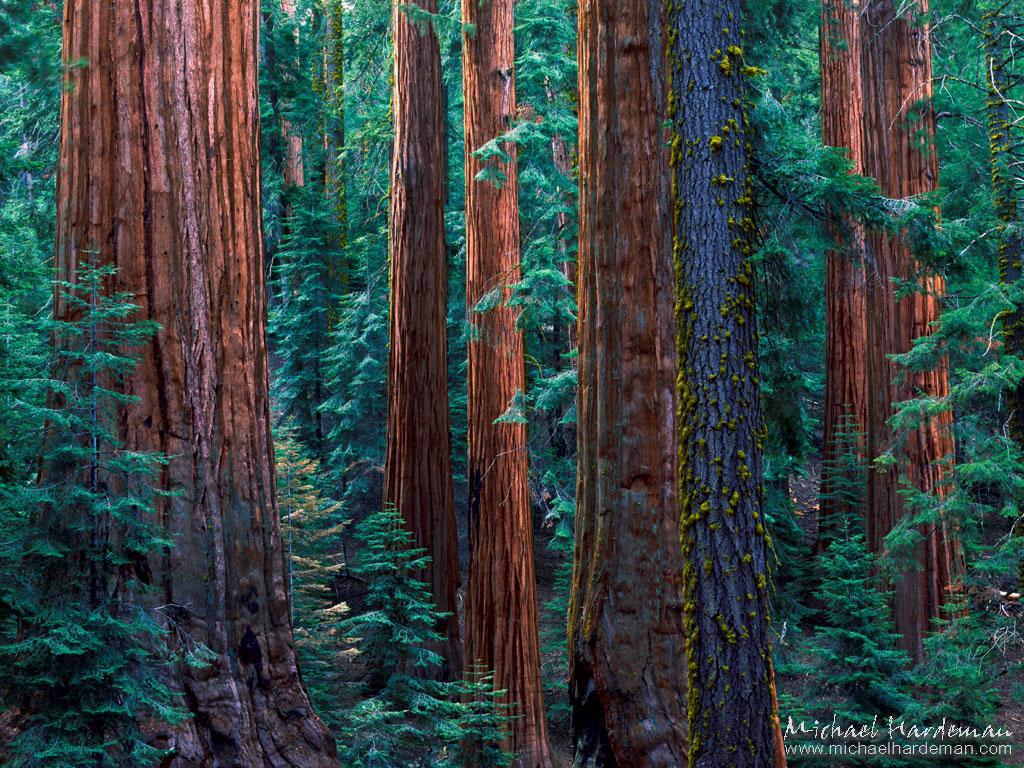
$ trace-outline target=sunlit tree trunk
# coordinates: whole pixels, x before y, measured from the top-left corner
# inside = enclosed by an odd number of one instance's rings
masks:
[[[467,26],[463,39],[465,130],[467,302],[471,321],[468,368],[469,532],[470,555],[466,607],[466,663],[493,669],[495,689],[506,691],[515,718],[509,724],[508,746],[523,768],[546,768],[551,765],[540,676],[539,630],[532,529],[532,511],[528,489],[526,423],[521,414],[496,423],[525,390],[524,339],[516,327],[516,311],[505,303],[520,275],[520,239],[515,145],[504,144],[505,157],[478,158],[473,153],[509,130],[516,110],[512,0],[463,0],[463,21]],[[494,306],[482,312],[481,300]]]
[[[830,228],[837,247],[826,255],[826,320],[825,397],[822,480],[818,538],[818,549],[826,546],[840,518],[861,511],[853,508],[851,494],[841,489],[857,483],[859,477],[839,477],[854,470],[844,458],[849,457],[863,462],[863,447],[867,416],[866,370],[867,318],[863,226],[843,216],[834,221]],[[861,70],[860,8],[846,0],[822,0],[820,55],[822,86],[822,132],[824,145],[847,149],[853,173],[863,174],[863,106]]]
[[[930,334],[940,314],[945,285],[941,276],[919,275],[919,265],[904,237],[874,231],[868,235],[869,280],[868,299],[868,458],[872,460],[890,451],[900,458],[896,466],[872,464],[868,475],[867,534],[871,551],[884,550],[887,534],[910,512],[899,491],[902,476],[921,492],[942,496],[950,480],[949,467],[939,463],[953,452],[950,412],[926,418],[897,445],[897,438],[888,423],[896,403],[921,394],[938,399],[948,394],[948,371],[944,361],[925,373],[902,371],[888,356],[908,351],[914,339]],[[928,11],[926,0],[910,4],[899,13],[893,0],[869,0],[863,10],[863,73],[865,100],[865,172],[877,180],[883,194],[891,198],[909,198],[936,190],[938,181],[934,115],[930,101],[932,93],[931,56],[928,27],[918,16]],[[910,554],[913,562],[893,584],[895,621],[904,648],[916,661],[923,657],[923,637],[951,597],[950,590],[963,568],[954,529],[943,520],[918,527],[922,538]],[[893,278],[919,281],[919,290],[897,300]]]
[[[569,619],[570,688],[575,766],[632,768],[685,766],[687,757],[686,660],[682,624],[682,556],[679,545],[675,444],[675,351],[673,319],[671,206],[663,130],[667,93],[663,55],[660,4],[649,0],[584,0],[579,10],[580,184],[578,453],[576,539]]]
[[[63,93],[57,212],[57,277],[73,282],[83,261],[114,264],[119,270],[111,289],[131,292],[143,316],[162,324],[127,383],[128,393],[141,399],[123,410],[123,430],[128,450],[158,451],[169,458],[158,484],[175,495],[159,498],[156,518],[175,545],[150,564],[150,610],[165,623],[172,644],[204,644],[214,655],[206,668],[175,667],[167,673],[194,718],[151,734],[158,745],[177,750],[168,766],[337,766],[332,739],[312,712],[296,668],[275,489],[267,384],[257,89],[258,9],[254,0],[118,0],[67,0],[64,5],[64,56],[70,86]],[[71,310],[58,299],[54,309],[58,319]]]
[[[678,419],[680,498],[683,551],[684,633],[687,650],[690,742],[689,765],[693,768],[718,768],[731,765],[760,768],[785,764],[776,708],[769,636],[769,544],[764,515],[761,459],[764,430],[761,416],[753,261],[755,232],[744,83],[748,73],[742,49],[742,0],[697,0],[669,6],[671,87],[668,115],[672,128],[670,161],[673,171],[674,246],[678,359]]]
[[[451,615],[439,629],[445,638],[443,675],[459,677],[461,669],[461,644],[456,605],[459,571],[451,461],[446,350],[447,280],[444,219],[446,147],[440,57],[437,37],[432,26],[414,24],[396,2],[393,9],[394,62],[392,100],[394,143],[391,171],[390,227],[390,340],[387,439],[384,502],[401,512],[418,545],[432,557],[428,572],[419,576],[431,586],[437,608]],[[421,9],[436,14],[436,0],[424,0]]]

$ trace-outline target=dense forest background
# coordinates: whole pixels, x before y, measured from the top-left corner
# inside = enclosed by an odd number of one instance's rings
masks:
[[[630,142],[630,128],[602,150],[579,147],[581,109],[596,122],[604,113],[605,89],[581,94],[577,52],[596,42],[576,39],[603,4],[552,0],[490,0],[477,20],[452,0],[395,7],[383,0],[264,0],[259,11],[258,83],[263,255],[259,279],[265,302],[274,467],[288,609],[302,682],[343,766],[612,765],[684,765],[681,757],[604,733],[643,715],[639,690],[601,676],[621,664],[604,641],[679,679],[681,701],[649,706],[686,710],[686,685],[706,678],[657,643],[613,633],[578,652],[588,597],[581,572],[606,557],[636,582],[630,597],[648,608],[675,582],[644,578],[669,564],[636,565],[665,534],[577,521],[577,474],[611,459],[579,454],[604,431],[580,418],[579,377],[592,375],[595,391],[631,363],[613,354],[642,337],[654,306],[685,316],[686,292],[651,301],[618,293],[621,329],[584,351],[582,246],[618,184],[643,183],[650,167],[622,159],[676,153],[668,111],[654,123],[663,149]],[[774,682],[752,683],[751,706],[795,722],[954,721],[1024,733],[1021,598],[1024,576],[1024,360],[1021,349],[1024,164],[1024,10],[1016,0],[934,0],[921,17],[914,2],[889,11],[911,30],[927,29],[933,77],[913,100],[934,111],[934,131],[907,128],[909,151],[938,157],[935,189],[901,187],[915,172],[898,145],[871,145],[871,110],[903,75],[869,50],[884,33],[853,41],[842,19],[863,13],[840,2],[769,0],[744,5],[742,47],[711,45],[716,71],[743,81],[731,124],[747,158],[714,189],[746,183],[738,202],[751,302],[763,493],[750,503],[766,540],[771,584],[749,632],[763,619]],[[62,52],[62,4],[3,0],[0,13],[0,698],[5,766],[208,765],[168,734],[207,705],[175,684],[166,669],[184,665],[197,681],[229,655],[255,699],[277,682],[268,630],[242,624],[225,650],[188,628],[187,612],[141,574],[182,546],[153,510],[175,508],[173,446],[123,447],[144,389],[124,387],[160,332],[102,254],[84,248],[72,273],[55,250],[72,186],[57,190],[68,74],[93,65]],[[486,512],[494,491],[482,479],[505,446],[527,461],[508,470],[525,518]],[[495,128],[485,74],[508,52],[514,34],[514,114]],[[584,413],[626,433],[639,423],[656,442],[670,426],[610,396]],[[885,362],[893,352],[895,385],[883,415],[862,415],[828,383],[876,370],[852,392],[889,391]],[[910,324],[914,346],[890,349],[871,322],[902,302],[925,305]],[[887,290],[855,286],[896,240],[913,251],[912,269],[883,279]],[[864,158],[824,132],[856,108],[867,114]],[[671,234],[687,215],[653,202],[631,220]],[[486,355],[481,338],[519,338],[522,372]],[[887,64],[850,81],[826,69],[845,54]],[[394,177],[394,156],[426,152],[431,179]],[[414,455],[442,477],[427,489],[393,468]],[[698,2],[688,13],[738,35],[740,20]],[[928,592],[935,609],[906,618],[907,578]],[[1015,765],[1024,757],[972,755],[947,765]],[[121,595],[132,580],[158,593],[125,610]],[[920,757],[864,757],[855,765],[935,765]],[[579,185],[617,162],[595,197],[582,201]],[[941,527],[947,561],[916,556]],[[689,702],[692,746],[715,743]],[[628,369],[656,401],[658,372]],[[790,752],[791,765],[832,765],[831,758]],[[587,504],[644,506],[624,493]],[[438,67],[434,90],[399,79],[424,77]],[[652,284],[671,293],[671,261]],[[224,765],[256,765],[224,746]],[[90,134],[65,116],[63,129],[80,141]],[[603,712],[595,716],[587,685],[602,691]],[[712,573],[711,554],[699,552],[694,571]],[[282,765],[330,765],[297,753]],[[430,201],[443,201],[443,219],[428,221]],[[426,35],[436,36],[436,62],[422,48]],[[815,739],[787,733],[787,746]],[[492,250],[512,261],[487,265]],[[185,285],[164,286],[178,301]],[[734,765],[770,765],[764,756]],[[882,437],[866,437],[871,418]]]

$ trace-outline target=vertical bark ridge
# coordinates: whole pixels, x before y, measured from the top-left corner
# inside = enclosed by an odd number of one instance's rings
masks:
[[[683,551],[684,629],[687,652],[691,768],[768,768],[784,761],[775,701],[769,630],[770,543],[763,514],[762,449],[765,429],[761,418],[753,254],[756,228],[753,219],[754,200],[748,167],[752,132],[746,113],[745,81],[750,71],[743,57],[742,0],[675,0],[669,5],[671,86],[668,113],[672,126],[670,162],[673,170],[674,244],[678,362],[678,460]]]
[[[819,518],[818,549],[826,545],[840,517],[860,511],[851,508],[850,500],[836,497],[838,474],[852,468],[841,466],[843,452],[864,461],[864,434],[867,424],[867,314],[864,260],[864,231],[861,225],[845,217],[830,226],[838,248],[826,254],[826,347],[825,370],[826,374],[821,501]],[[822,132],[824,145],[848,149],[852,173],[864,175],[863,87],[861,77],[861,37],[859,4],[848,5],[848,0],[822,0],[820,51],[822,86]]]
[[[662,125],[667,113],[661,4],[645,0],[622,3],[588,0],[580,5],[578,48],[580,103],[580,243],[578,281],[579,324],[578,473],[575,553],[569,617],[570,695],[573,709],[574,766],[632,768],[685,766],[687,756],[687,714],[684,639],[682,633],[682,556],[679,544],[675,444],[675,368],[669,183]]]
[[[532,511],[528,489],[526,424],[515,422],[496,423],[526,386],[523,336],[516,326],[516,311],[506,305],[512,286],[520,280],[520,241],[516,147],[506,142],[503,147],[509,158],[484,159],[473,153],[510,130],[516,111],[514,67],[513,8],[512,0],[463,0],[462,17],[467,29],[463,39],[465,130],[467,305],[472,326],[468,355],[469,540],[470,556],[466,610],[466,662],[493,670],[495,690],[505,690],[515,718],[510,723],[508,745],[522,768],[549,768],[551,762],[540,676],[539,627],[533,547]],[[484,297],[499,297],[498,305],[485,312],[473,311]],[[478,174],[488,168],[502,178],[477,179]]]
[[[389,238],[390,258],[390,324],[389,395],[384,501],[401,512],[419,547],[425,548],[432,559],[427,573],[419,576],[431,586],[437,608],[451,615],[439,629],[445,638],[443,676],[458,677],[462,668],[462,652],[456,602],[459,570],[450,446],[447,363],[447,282],[444,220],[446,137],[444,122],[440,54],[434,27],[412,22],[396,3],[393,7],[394,71],[392,102],[394,149],[392,158]],[[419,7],[430,13],[437,13],[437,0],[425,0]]]
[[[929,29],[919,16],[928,12],[927,0],[919,0],[900,15],[892,0],[868,0],[863,13],[863,79],[865,87],[865,172],[877,179],[883,195],[895,199],[914,198],[938,188],[938,163],[934,145],[935,123],[931,105],[932,83]],[[939,320],[945,285],[941,275],[920,275],[919,263],[902,236],[871,231],[867,240],[872,272],[868,290],[868,456],[871,460],[896,447],[897,437],[888,424],[896,403],[919,394],[939,398],[949,395],[948,369],[944,360],[931,371],[919,373],[898,370],[888,356],[908,351],[914,339],[932,333],[932,325]],[[924,421],[905,438],[897,468],[871,466],[868,474],[867,531],[869,549],[876,552],[885,549],[885,537],[909,511],[899,493],[901,475],[920,491],[942,497],[950,481],[949,468],[940,462],[953,454],[952,416],[948,411]],[[905,649],[918,662],[923,656],[923,638],[952,596],[949,592],[963,571],[962,555],[953,526],[946,520],[920,528],[922,539],[911,554],[916,564],[909,565],[894,586],[895,623]],[[893,278],[919,281],[919,290],[897,300]]]
[[[58,278],[75,282],[77,264],[88,259],[118,267],[114,289],[133,294],[143,316],[162,324],[125,387],[141,401],[124,409],[125,446],[136,451],[160,451],[171,458],[161,477],[164,489],[178,495],[159,499],[157,516],[176,545],[152,567],[156,593],[151,609],[169,620],[171,642],[206,644],[216,658],[204,669],[181,666],[168,673],[171,684],[182,691],[195,719],[152,733],[156,744],[177,749],[168,766],[337,766],[332,739],[313,713],[301,684],[293,650],[275,491],[267,384],[257,93],[258,10],[253,0],[171,0],[108,2],[69,0],[64,5],[64,62],[87,62],[69,69],[69,88],[63,92],[56,251]],[[58,298],[54,311],[59,318],[71,311]]]

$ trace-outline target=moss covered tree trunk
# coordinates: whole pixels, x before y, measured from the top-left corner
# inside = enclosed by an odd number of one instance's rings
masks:
[[[575,766],[632,768],[685,766],[687,751],[685,651],[681,621],[682,593],[674,441],[676,351],[674,342],[669,179],[662,126],[667,110],[660,4],[649,0],[585,0],[579,12],[580,178],[578,472],[575,552],[569,621],[570,688]]]
[[[679,367],[678,436],[681,519],[684,560],[684,631],[687,647],[690,742],[689,765],[694,768],[765,768],[784,763],[776,711],[769,637],[769,545],[764,516],[761,457],[764,428],[761,420],[754,273],[751,257],[754,239],[753,200],[748,171],[750,132],[745,111],[745,66],[742,48],[742,0],[675,0],[669,11],[671,90],[669,101],[675,232],[674,246]]]
[[[985,16],[985,34],[988,93],[987,102],[993,205],[999,224],[998,256],[1001,282],[1012,290],[1021,280],[1024,255],[1024,231],[1020,219],[1020,194],[1015,185],[1022,174],[1013,168],[1018,161],[1022,133],[1010,109],[1010,100],[1015,97],[1014,86],[1020,84],[1011,75],[1011,67],[1015,60],[1009,49],[1016,36],[1007,26],[1006,7],[988,11]],[[1004,352],[1024,359],[1024,312],[1019,308],[1003,318]],[[1024,386],[1019,386],[1009,397],[1009,436],[1024,450]],[[1024,521],[1018,520],[1013,529],[1014,536],[1024,537]],[[1018,582],[1024,586],[1024,557],[1018,565]]]
[[[473,153],[509,131],[516,107],[512,0],[463,0],[463,21],[467,26],[463,39],[465,130],[467,303],[472,324],[468,355],[469,567],[466,606],[466,663],[493,669],[495,689],[506,691],[513,715],[507,747],[515,752],[520,768],[548,768],[551,764],[540,676],[539,627],[533,547],[532,512],[528,488],[526,423],[521,414],[496,422],[525,390],[524,339],[516,327],[516,311],[505,304],[520,275],[520,239],[515,145],[503,144],[507,156],[477,157]]]
[[[117,265],[116,289],[132,293],[143,317],[162,324],[127,383],[128,393],[141,399],[122,414],[127,449],[160,452],[170,458],[158,481],[172,495],[158,500],[158,520],[175,546],[149,564],[152,611],[165,620],[170,643],[203,643],[213,654],[205,668],[176,667],[167,674],[195,718],[152,734],[156,744],[177,750],[167,766],[337,766],[332,740],[311,709],[296,668],[276,499],[268,397],[257,88],[258,10],[254,0],[118,0],[68,0],[64,5],[64,56],[70,87],[63,92],[58,185],[56,259],[58,276],[73,283],[84,261]],[[59,319],[71,310],[58,300],[54,310]]]
[[[948,394],[948,372],[944,360],[928,372],[914,373],[899,369],[889,356],[908,351],[916,338],[928,335],[939,318],[945,287],[942,277],[920,274],[919,265],[905,237],[872,231],[868,237],[868,257],[871,261],[868,300],[868,414],[867,447],[870,461],[890,451],[900,458],[895,466],[872,464],[868,473],[867,534],[870,550],[885,550],[887,535],[909,512],[900,491],[903,477],[921,492],[942,496],[950,479],[948,466],[938,463],[953,453],[950,412],[927,418],[906,436],[896,436],[888,423],[896,403],[921,394],[938,399]],[[865,91],[865,172],[877,179],[883,194],[891,198],[910,198],[936,190],[938,181],[934,115],[930,101],[932,92],[931,55],[928,30],[920,15],[928,11],[925,0],[910,4],[899,13],[893,0],[870,0],[863,8],[863,75]],[[922,538],[908,555],[899,556],[906,569],[893,586],[895,621],[904,648],[918,662],[923,656],[923,637],[952,596],[949,592],[962,570],[962,558],[953,528],[942,520],[918,527]],[[897,299],[893,278],[918,281],[918,291]]]
[[[822,480],[818,538],[818,550],[827,544],[841,518],[861,511],[854,508],[851,486],[861,482],[861,475],[848,459],[863,461],[867,410],[867,317],[863,227],[846,217],[835,219],[830,228],[837,247],[826,255],[826,281],[825,286],[826,320],[825,397]],[[861,71],[860,9],[844,0],[822,0],[820,55],[822,86],[822,135],[825,146],[846,148],[854,173],[863,175],[863,105]]]
[[[415,24],[396,3],[393,12],[394,62],[392,100],[394,143],[391,171],[390,228],[390,339],[387,438],[384,492],[384,503],[399,510],[415,537],[415,546],[425,548],[432,559],[427,573],[418,575],[431,586],[437,608],[452,615],[439,629],[445,638],[443,675],[458,677],[461,670],[461,644],[456,605],[459,569],[450,447],[447,362],[447,281],[444,219],[446,143],[440,57],[437,37],[432,26]],[[424,0],[423,11],[437,13],[436,0]]]

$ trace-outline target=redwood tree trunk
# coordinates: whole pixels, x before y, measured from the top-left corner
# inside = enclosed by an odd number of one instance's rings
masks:
[[[695,0],[670,8],[672,96],[670,106],[675,232],[676,315],[678,323],[678,415],[680,496],[683,551],[684,629],[687,650],[691,768],[768,768],[785,763],[776,711],[769,634],[769,541],[764,517],[761,456],[763,440],[752,254],[754,245],[753,199],[748,169],[749,135],[745,101],[746,66],[742,49],[742,0]]]
[[[580,177],[578,471],[575,553],[569,617],[570,696],[573,710],[574,766],[632,768],[685,766],[687,757],[686,660],[682,624],[682,559],[679,536],[674,438],[676,352],[674,342],[669,179],[662,132],[667,94],[662,49],[660,3],[649,0],[584,0],[579,11]]]
[[[288,120],[282,119],[282,132],[287,145],[287,154],[283,170],[283,180],[286,188],[302,187],[305,183],[305,175],[303,155],[303,140],[301,135],[291,124]],[[295,11],[294,4],[295,0],[281,0],[280,4],[282,10],[291,20]]]
[[[493,670],[495,690],[505,690],[513,708],[507,747],[516,754],[521,768],[547,768],[551,765],[540,676],[539,630],[533,546],[532,513],[528,490],[526,425],[519,420],[495,423],[508,409],[516,395],[525,391],[524,341],[516,326],[516,312],[505,304],[511,288],[520,278],[520,242],[515,145],[505,144],[510,160],[474,158],[473,152],[510,129],[516,108],[512,0],[463,0],[463,20],[468,26],[463,41],[465,127],[467,302],[473,327],[469,344],[468,375],[469,525],[470,555],[466,609],[466,662]],[[498,297],[497,306],[483,313],[473,310],[484,297]],[[489,167],[493,177],[477,179],[477,174]]]
[[[70,87],[63,92],[56,251],[59,278],[75,282],[79,262],[113,263],[119,269],[113,289],[133,293],[142,317],[160,322],[162,329],[145,351],[126,388],[141,401],[124,409],[123,426],[127,449],[160,452],[170,458],[159,484],[176,495],[159,499],[157,514],[174,546],[152,564],[152,611],[168,620],[169,641],[205,644],[215,656],[205,669],[179,667],[167,673],[195,718],[152,734],[157,744],[177,750],[168,766],[337,766],[332,738],[312,712],[296,668],[276,501],[267,384],[257,89],[258,8],[254,0],[67,0],[64,5],[64,56]],[[54,313],[61,318],[70,310],[58,300]]]
[[[940,313],[945,286],[941,276],[918,276],[917,260],[903,237],[873,231],[868,237],[868,254],[874,274],[870,275],[868,302],[868,456],[871,460],[892,449],[901,458],[896,468],[871,465],[868,477],[867,542],[872,551],[884,550],[886,534],[909,512],[899,491],[902,476],[923,493],[942,495],[949,481],[949,468],[937,463],[953,454],[950,412],[926,419],[897,446],[897,437],[888,424],[896,403],[920,394],[937,398],[948,395],[948,372],[945,362],[922,374],[899,370],[888,356],[909,351],[914,339],[929,334]],[[935,125],[932,107],[931,55],[928,28],[916,16],[927,11],[927,0],[920,0],[899,15],[893,0],[870,0],[863,10],[863,74],[865,89],[865,171],[877,179],[883,194],[891,198],[908,198],[936,190],[938,169],[934,145]],[[911,554],[916,565],[907,569],[894,585],[895,624],[904,648],[916,661],[923,658],[923,637],[951,597],[950,588],[962,571],[962,558],[952,525],[944,521],[919,527],[922,538]],[[919,280],[920,290],[897,300],[893,278]]]
[[[832,223],[831,230],[838,248],[826,255],[826,371],[822,479],[818,539],[819,550],[827,544],[840,518],[860,512],[847,489],[860,482],[860,471],[854,477],[844,476],[857,468],[848,466],[850,458],[862,462],[864,458],[864,433],[867,421],[867,317],[863,227],[845,217]],[[847,149],[853,173],[863,175],[863,109],[859,7],[848,5],[848,0],[822,0],[820,51],[822,86],[822,131],[824,145]]]
[[[455,615],[459,568],[450,446],[447,363],[445,230],[444,226],[446,141],[439,46],[433,26],[413,24],[397,4],[393,8],[394,69],[392,99],[394,143],[391,172],[390,229],[390,339],[388,415],[384,501],[399,510],[415,537],[415,546],[425,548],[432,559],[427,573],[418,575],[431,587],[437,609]],[[461,647],[458,616],[452,615],[439,629],[445,638],[445,675],[458,677],[461,671]],[[437,13],[437,0],[425,0],[420,7],[430,13]]]

